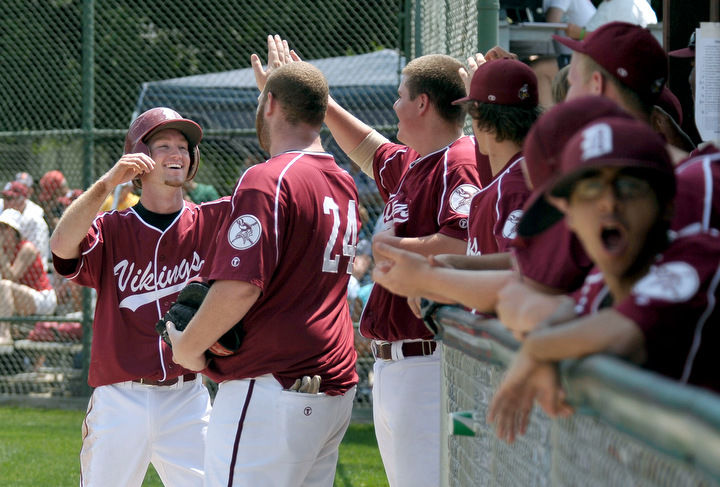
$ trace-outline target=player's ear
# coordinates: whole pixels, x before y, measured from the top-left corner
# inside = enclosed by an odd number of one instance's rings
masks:
[[[264,115],[267,116],[272,115],[277,108],[277,100],[275,100],[272,93],[269,91],[266,95],[266,101],[264,107]]]
[[[429,97],[426,93],[421,93],[416,97],[415,102],[416,100],[416,105],[420,113],[424,113],[428,109],[430,105],[429,101]]]

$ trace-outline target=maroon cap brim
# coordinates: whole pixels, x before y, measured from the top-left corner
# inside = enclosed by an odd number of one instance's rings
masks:
[[[517,227],[517,233],[520,237],[527,238],[532,237],[541,233],[563,219],[564,215],[546,200],[545,195],[547,189],[550,185],[551,181],[547,181],[544,185],[532,192],[526,204],[522,215]]]
[[[459,105],[467,102],[476,101],[474,100],[468,96],[461,98],[453,101],[452,104],[455,105]]]
[[[568,37],[552,34],[552,38],[561,44],[575,51],[584,52],[583,45],[582,41],[575,40]]]
[[[687,47],[685,48],[679,49],[668,52],[668,56],[672,57],[681,58],[694,58],[695,56],[695,50]]]

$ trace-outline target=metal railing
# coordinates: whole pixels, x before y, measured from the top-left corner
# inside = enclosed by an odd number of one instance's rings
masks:
[[[613,357],[598,355],[579,360],[561,362],[559,369],[568,400],[578,412],[569,418],[551,420],[536,406],[527,433],[511,446],[497,439],[485,418],[492,396],[519,345],[498,320],[484,320],[458,308],[441,307],[434,313],[443,347],[444,428],[446,432],[452,431],[453,416],[467,436],[449,434],[445,446],[444,485],[720,485],[720,396],[706,390],[678,383]]]

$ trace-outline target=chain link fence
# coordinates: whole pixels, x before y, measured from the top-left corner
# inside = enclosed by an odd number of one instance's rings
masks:
[[[22,1],[1,1],[5,15],[0,19],[0,86],[4,87],[0,103],[0,188],[8,186],[25,172],[33,179],[23,200],[41,207],[49,234],[71,200],[112,166],[121,155],[125,133],[134,115],[154,106],[169,106],[204,126],[201,163],[196,182],[212,187],[220,196],[230,194],[242,171],[268,157],[257,145],[254,126],[257,91],[248,65],[252,52],[265,57],[267,34],[280,34],[304,59],[317,61],[330,80],[332,94],[351,111],[392,138],[396,120],[392,109],[404,57],[400,54],[406,25],[405,2],[394,0],[333,0],[270,2],[258,0],[181,0],[152,2],[96,0]],[[89,361],[89,326],[93,318],[92,294],[57,276],[44,258],[48,283],[56,295],[56,305],[48,312],[37,313],[19,308],[4,290],[0,293],[0,394],[55,396],[82,395]],[[383,205],[372,181],[356,170],[327,133],[322,134],[324,145],[356,179],[361,196],[363,223],[361,238],[369,239]],[[360,384],[357,407],[370,406],[368,376],[372,363],[368,345],[358,334]],[[133,202],[132,188],[117,189],[108,208]],[[8,196],[2,200],[3,208],[25,207]],[[46,250],[48,245],[23,230],[24,236]],[[353,317],[359,319],[361,300],[352,301]],[[14,249],[4,245],[3,258],[15,258]],[[198,188],[188,187],[188,198],[200,198]],[[31,286],[44,279],[43,271],[38,271]]]
[[[720,486],[720,397],[708,390],[687,386],[646,371],[618,359],[600,355],[577,361],[564,361],[559,368],[561,380],[569,401],[577,412],[568,418],[552,420],[537,406],[533,408],[527,430],[510,445],[496,437],[494,427],[485,421],[493,396],[519,345],[498,320],[485,320],[458,308],[442,307],[434,315],[442,342],[444,430],[449,433],[444,442],[443,485],[450,486],[681,486]]]

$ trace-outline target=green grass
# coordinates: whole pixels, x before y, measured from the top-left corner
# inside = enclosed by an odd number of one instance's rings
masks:
[[[0,407],[0,484],[4,487],[50,487],[77,486],[79,482],[79,453],[81,445],[81,425],[85,411],[72,411],[20,408]],[[388,485],[384,473],[372,424],[351,424],[340,447],[339,460],[334,485],[338,487],[379,487]],[[163,486],[154,470],[150,468],[143,485],[148,487]]]

